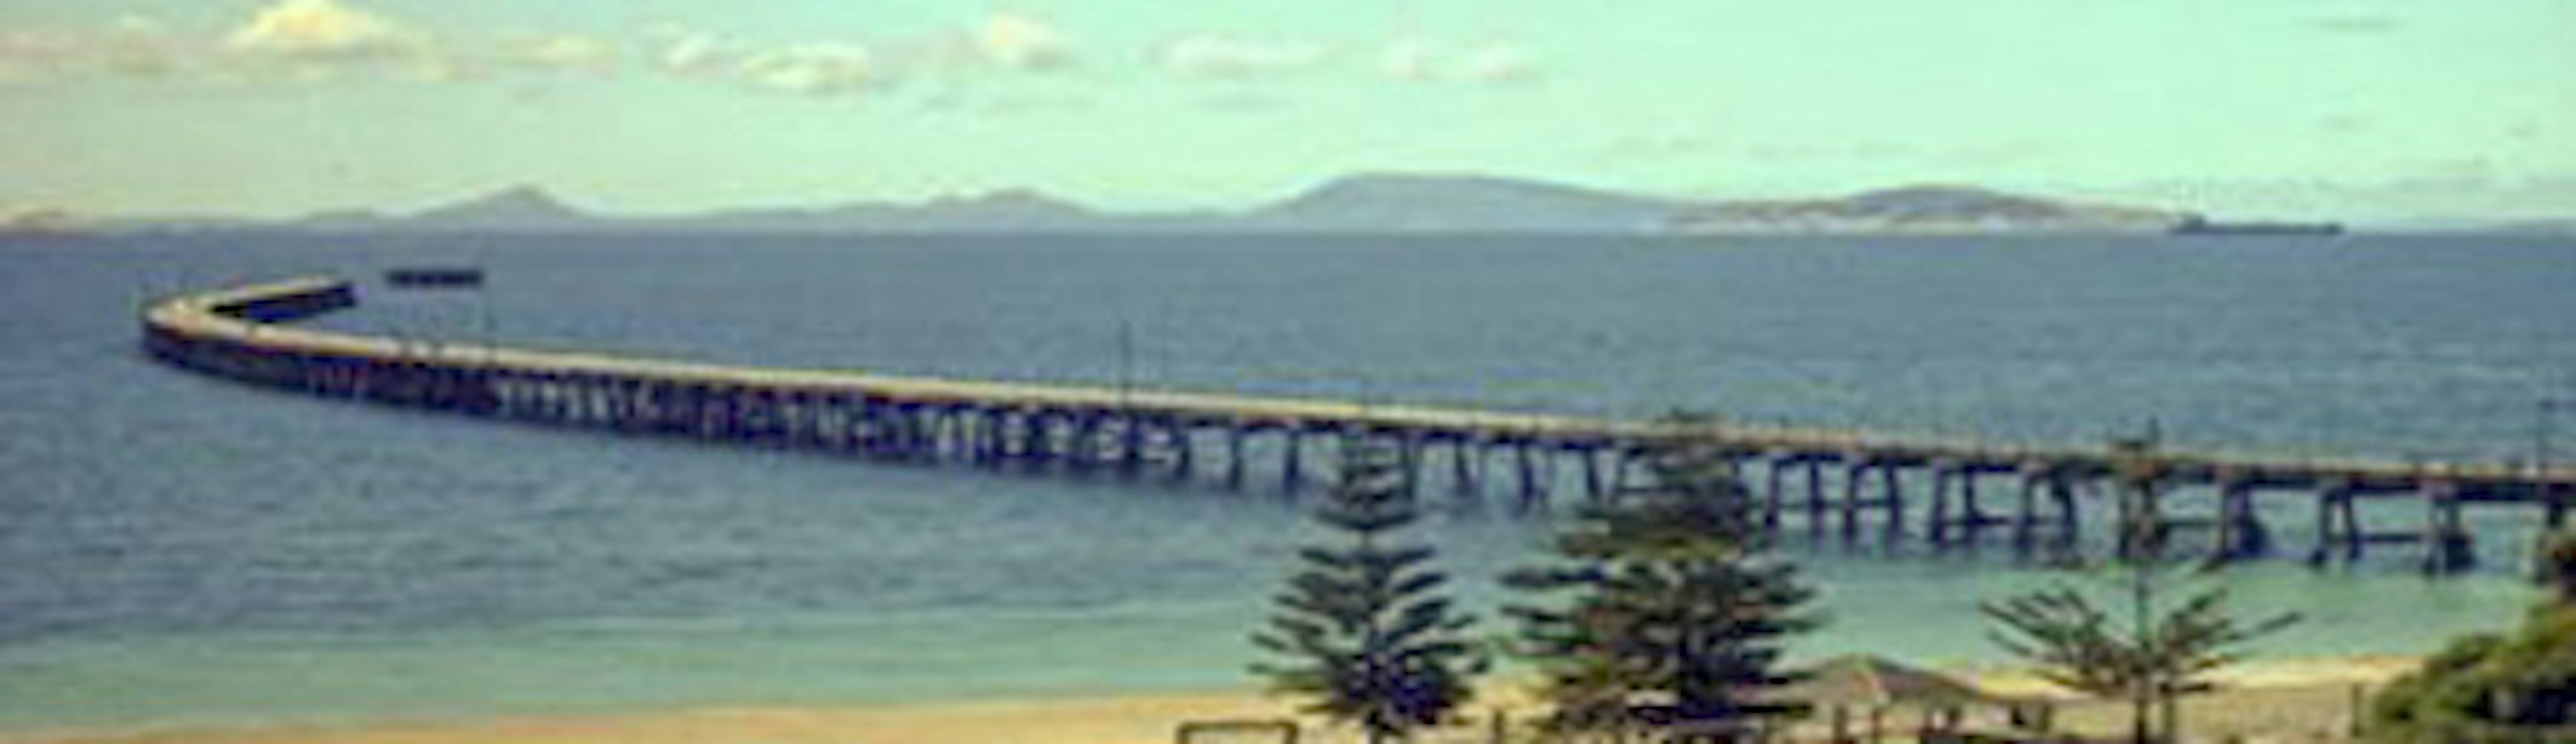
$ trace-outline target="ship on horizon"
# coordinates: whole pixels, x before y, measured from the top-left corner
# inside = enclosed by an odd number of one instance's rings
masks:
[[[2193,214],[2185,216],[2168,230],[2170,235],[2210,235],[2295,236],[2303,235],[2332,236],[2341,234],[2345,230],[2339,222],[2268,222],[2264,221],[2230,222],[2212,221],[2201,215]]]

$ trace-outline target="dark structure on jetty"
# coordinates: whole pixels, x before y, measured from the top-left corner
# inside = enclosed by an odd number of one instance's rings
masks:
[[[2313,564],[2357,561],[2373,545],[2406,544],[2427,572],[2467,567],[2477,556],[2463,509],[2476,504],[2536,508],[2550,527],[2562,525],[2576,489],[2576,468],[2294,460],[2156,451],[2142,447],[2031,449],[1948,442],[1885,441],[1845,431],[1656,424],[1577,417],[1227,395],[897,377],[848,372],[746,368],[454,344],[431,344],[278,325],[355,305],[354,285],[334,279],[302,279],[165,299],[150,306],[143,317],[144,347],[167,363],[235,380],[325,396],[563,426],[816,449],[900,462],[959,462],[981,467],[1144,479],[1207,480],[1235,489],[1272,478],[1290,494],[1316,478],[1316,453],[1350,435],[1394,443],[1404,455],[1408,487],[1425,497],[1442,492],[1469,504],[1497,496],[1517,510],[1546,510],[1557,490],[1596,500],[1616,497],[1644,454],[1665,437],[1700,437],[1733,453],[1775,531],[1818,539],[1895,544],[1918,538],[1938,550],[1999,543],[2024,551],[2193,549],[2218,562],[2260,556],[2274,549],[2260,504],[2304,496],[2314,504]],[[2085,508],[2108,509],[2107,539],[2085,540]],[[2412,509],[2362,509],[2364,501],[2414,502]],[[2158,488],[2116,488],[2122,478],[2151,480]]]

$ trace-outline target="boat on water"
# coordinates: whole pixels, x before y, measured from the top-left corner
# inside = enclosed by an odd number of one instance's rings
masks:
[[[2213,221],[2198,215],[2189,215],[2173,225],[2168,232],[2173,235],[2323,236],[2340,235],[2343,231],[2342,224],[2334,222],[2225,222]]]
[[[474,267],[456,267],[435,266],[431,267],[402,267],[390,269],[384,272],[386,283],[399,288],[426,288],[431,289],[480,287],[485,279],[482,269]]]

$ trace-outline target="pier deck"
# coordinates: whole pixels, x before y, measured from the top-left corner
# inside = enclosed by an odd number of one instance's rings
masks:
[[[1256,469],[1293,493],[1308,480],[1304,460],[1309,435],[1354,435],[1391,441],[1405,454],[1409,487],[1441,469],[1429,460],[1446,450],[1448,483],[1459,498],[1481,498],[1501,484],[1521,509],[1545,509],[1566,462],[1580,468],[1578,487],[1592,500],[1614,496],[1637,458],[1661,438],[1679,435],[1670,424],[1573,416],[1216,393],[891,376],[858,371],[747,367],[462,343],[414,341],[283,325],[355,305],[356,286],[338,278],[304,278],[167,298],[149,305],[142,318],[146,349],[168,363],[229,378],[316,394],[496,417],[634,432],[826,448],[889,459],[1200,478],[1202,450],[1228,487],[1241,488]],[[1766,523],[1803,514],[1809,533],[1859,539],[1866,521],[1879,539],[1974,545],[1987,530],[2008,534],[2017,547],[2077,544],[2083,503],[2097,501],[2124,456],[2104,447],[2019,447],[1960,441],[1902,440],[1855,431],[1717,424],[1687,431],[1764,470]],[[2211,556],[2227,560],[2267,552],[2268,533],[2252,503],[2258,494],[2291,491],[2314,496],[2318,518],[2313,562],[2358,559],[2368,544],[2421,544],[2427,569],[2451,570],[2475,557],[2458,511],[2464,503],[2535,507],[2552,528],[2564,523],[2566,502],[2576,495],[2576,466],[2541,470],[2512,463],[2398,463],[2358,459],[2309,459],[2157,450],[2149,456],[2160,485],[2205,487],[2219,496],[2215,516],[2168,516],[2157,498],[2117,499],[2118,535],[2145,519],[2154,533],[2207,531]],[[2398,530],[2367,528],[2354,502],[2393,494],[2425,502],[2424,521]],[[2010,515],[1988,514],[1977,498],[1977,483],[2006,478],[2021,487]],[[1918,531],[1908,520],[1906,481],[1929,481],[1929,502]],[[1254,436],[1270,439],[1257,453],[1246,445]]]

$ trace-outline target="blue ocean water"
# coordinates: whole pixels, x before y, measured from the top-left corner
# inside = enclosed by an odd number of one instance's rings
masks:
[[[297,398],[158,368],[135,352],[135,308],[154,294],[308,272],[370,277],[389,265],[474,263],[493,277],[481,293],[393,293],[367,286],[363,308],[322,322],[379,333],[749,363],[1283,393],[1633,416],[1689,405],[1744,419],[2040,442],[2095,442],[2154,423],[2173,446],[2396,458],[2528,459],[2542,424],[2576,443],[2576,422],[2536,419],[2536,399],[2576,397],[2576,242],[2565,238],[2362,235],[2328,241],[2131,238],[1694,239],[1634,237],[1221,237],[221,236],[0,239],[0,611],[0,729],[597,711],[692,705],[794,705],[1203,688],[1242,684],[1250,630],[1293,546],[1310,536],[1295,505],[1270,494],[875,465],[814,455],[611,437]],[[2233,574],[2248,610],[2298,608],[2311,618],[2271,652],[2422,652],[2453,633],[2508,624],[2532,595],[2512,573],[2528,519],[2482,512],[2473,518],[2494,561],[2475,576],[2428,582],[2401,556],[2321,574],[2282,559]],[[1880,557],[1790,544],[1824,592],[1829,628],[1799,644],[1802,655],[1868,650],[1928,660],[1990,659],[1975,601],[2063,577],[2014,565],[2005,555]],[[1547,525],[1494,513],[1444,511],[1426,530],[1477,607],[1497,599],[1488,577],[1527,556]],[[2303,510],[2284,503],[2273,514],[2286,550],[2305,549]]]

